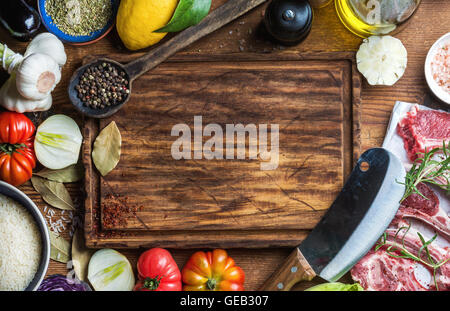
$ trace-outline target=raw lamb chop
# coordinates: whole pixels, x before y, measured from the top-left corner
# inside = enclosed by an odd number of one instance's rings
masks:
[[[354,280],[360,283],[363,288],[367,290],[378,291],[413,291],[436,290],[434,282],[431,278],[432,272],[428,267],[411,259],[395,258],[389,255],[386,251],[387,247],[394,241],[397,229],[389,229],[386,231],[387,237],[387,244],[376,251],[373,249],[351,269],[351,275]],[[401,231],[397,238],[396,242],[400,244],[404,236],[405,247],[413,254],[417,255],[422,244],[418,236],[410,232],[405,235],[405,231]],[[450,262],[449,261],[437,270],[436,277],[436,281],[439,290],[450,290]],[[427,246],[434,261],[438,262],[450,256],[450,249],[447,247],[440,247],[432,244]],[[428,276],[429,280],[424,280],[424,276]],[[425,251],[422,256],[425,258]],[[422,273],[427,271],[428,269],[429,273]]]
[[[402,291],[435,290],[435,285],[430,282],[430,286],[425,286],[419,280],[416,273],[419,265],[422,271],[429,268],[411,259],[395,258],[386,253],[387,245],[377,250],[373,249],[355,265],[351,271],[352,276],[354,280],[360,282],[361,286],[367,290],[396,291]],[[403,201],[394,219],[389,226],[387,232],[387,240],[392,242],[397,231],[401,228],[409,227],[412,219],[427,225],[441,237],[450,242],[450,218],[446,211],[441,207],[439,197],[427,184],[421,183],[416,187],[426,198],[414,193]],[[450,261],[439,269],[437,279],[439,290],[450,290]],[[405,245],[413,254],[417,254],[422,244],[417,234],[416,228],[412,227],[406,236],[405,241]],[[450,247],[440,245],[435,241],[428,247],[435,261],[445,259],[450,256]],[[397,237],[397,242],[401,243],[401,239],[405,233],[405,229],[402,229]]]
[[[418,220],[430,226],[443,237],[450,241],[450,218],[446,211],[441,208],[438,196],[436,194],[430,187],[423,183],[417,185],[418,189],[426,198],[414,193],[409,196],[408,198],[403,201],[393,221],[390,225],[390,227],[399,227],[407,225],[407,219],[413,219]]]
[[[405,150],[406,150],[411,161],[417,160],[417,153],[431,150],[431,149],[443,146],[443,141],[450,142],[450,113],[433,110],[420,110],[418,106],[414,105],[404,118],[398,123],[397,132],[403,138]]]

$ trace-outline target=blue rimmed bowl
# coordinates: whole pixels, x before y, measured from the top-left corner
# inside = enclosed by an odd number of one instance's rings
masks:
[[[47,30],[55,35],[62,41],[69,44],[76,45],[85,45],[94,43],[98,41],[107,35],[113,28],[115,24],[116,17],[117,11],[121,0],[111,0],[113,14],[112,15],[106,26],[101,29],[91,33],[90,35],[82,36],[75,36],[69,35],[60,30],[53,22],[52,18],[47,12],[45,6],[46,0],[38,0],[38,7],[42,22],[42,23]]]

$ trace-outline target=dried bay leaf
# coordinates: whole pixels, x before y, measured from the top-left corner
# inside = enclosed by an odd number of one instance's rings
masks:
[[[67,263],[70,259],[70,250],[71,246],[69,242],[62,237],[60,236],[56,233],[50,230],[49,230],[51,246],[51,249],[50,258],[56,261],[63,263]]]
[[[68,183],[77,182],[81,180],[84,176],[84,169],[82,164],[75,164],[63,169],[56,170],[52,170],[47,168],[45,168],[38,172],[33,174],[47,179],[53,181],[64,183]]]
[[[75,273],[79,280],[87,282],[88,265],[91,257],[94,252],[94,250],[86,248],[82,230],[77,229],[73,237],[72,244],[72,260]]]
[[[41,177],[33,176],[31,179],[32,184],[35,189],[42,197],[44,201],[53,207],[58,208],[64,210],[75,210],[75,207],[69,193],[63,184],[58,182],[47,180]]]
[[[120,132],[114,120],[101,131],[94,142],[94,146],[92,154],[93,161],[96,167],[103,177],[105,176],[116,167],[120,159],[121,147],[122,140]]]

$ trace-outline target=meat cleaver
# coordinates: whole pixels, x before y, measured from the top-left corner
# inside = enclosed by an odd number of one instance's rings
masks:
[[[383,148],[375,148],[367,151],[361,156],[339,195],[321,220],[307,237],[287,258],[264,284],[261,289],[271,291],[284,290],[290,290],[292,286],[301,281],[308,281],[318,276],[330,282],[337,281],[347,272],[363,257],[382,235],[394,217],[398,209],[405,190],[404,186],[398,183],[404,181],[406,172],[401,162],[395,155]]]

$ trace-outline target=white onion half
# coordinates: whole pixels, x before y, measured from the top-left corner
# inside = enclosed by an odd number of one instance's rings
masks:
[[[38,127],[35,138],[35,145],[34,143],[36,157],[41,164],[50,169],[61,169],[78,162],[83,137],[77,124],[74,120],[67,116],[59,114],[60,115],[54,115],[48,118]]]
[[[90,260],[88,267],[88,280],[96,291],[130,291],[134,288],[135,282],[134,274],[130,263],[126,257],[120,253],[112,249],[102,249],[93,254]]]

